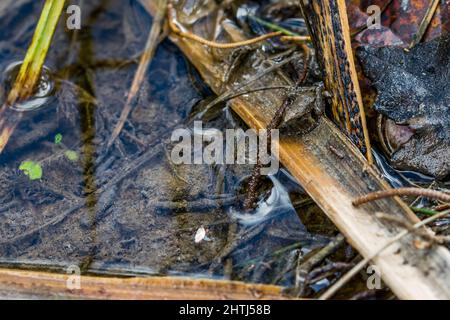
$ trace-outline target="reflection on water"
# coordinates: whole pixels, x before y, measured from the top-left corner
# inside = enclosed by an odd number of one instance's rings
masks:
[[[83,173],[83,193],[85,196],[88,219],[89,243],[84,244],[90,249],[81,263],[81,272],[88,270],[96,254],[96,247],[98,239],[97,234],[97,221],[98,201],[96,175],[96,160],[97,156],[95,139],[97,134],[96,127],[96,104],[89,101],[84,101],[83,94],[80,90],[77,97],[80,131],[81,145],[80,152],[82,156],[80,165]],[[88,66],[95,65],[95,55],[94,40],[92,34],[92,26],[97,21],[99,9],[93,10],[87,21],[87,25],[79,31],[74,31],[70,36],[72,40],[78,40],[79,44],[79,53],[78,58],[79,70],[75,82],[78,87],[83,88],[91,97],[96,97],[96,88],[92,81],[92,75]],[[71,49],[75,51],[76,47]]]
[[[429,177],[420,173],[415,172],[411,171],[402,171],[394,169],[389,163],[386,159],[377,149],[373,149],[373,153],[377,166],[380,170],[384,178],[390,183],[393,188],[409,187],[415,185],[426,185],[431,183],[436,180],[432,177]]]
[[[4,265],[63,270],[74,263],[86,272],[114,274],[199,274],[210,277],[225,277],[258,282],[272,282],[300,250],[305,252],[327,243],[327,237],[309,233],[298,217],[290,199],[304,193],[292,178],[282,173],[271,177],[271,191],[251,217],[236,211],[242,198],[236,189],[241,179],[251,173],[253,167],[246,165],[174,165],[169,157],[172,146],[169,139],[174,129],[186,127],[190,110],[206,97],[204,88],[198,88],[199,78],[174,45],[167,41],[160,45],[131,113],[116,144],[108,150],[106,144],[120,115],[152,22],[137,1],[107,0],[83,1],[83,27],[79,32],[65,31],[62,24],[57,32],[46,63],[53,72],[54,86],[43,87],[53,98],[46,101],[48,107],[25,113],[5,151],[0,156],[0,260]],[[6,8],[0,14],[0,29],[9,31],[0,35],[0,67],[4,70],[12,63],[22,60],[32,35],[41,5],[39,1],[18,0],[13,8]],[[214,130],[243,127],[241,121],[227,108],[221,107],[205,125]],[[40,164],[43,174],[40,180],[31,181],[17,168],[28,159]],[[204,227],[210,240],[195,243],[194,236],[200,227]],[[283,285],[292,283],[292,275],[283,278]],[[267,269],[268,260],[272,267]]]
[[[248,213],[243,213],[232,208],[230,212],[232,218],[237,220],[241,225],[249,226],[259,224],[266,220],[275,218],[280,215],[289,213],[296,214],[296,212],[293,206],[288,193],[278,179],[273,176],[269,176],[270,180],[272,181],[273,185],[270,195],[267,199],[262,199],[258,204],[254,212]]]

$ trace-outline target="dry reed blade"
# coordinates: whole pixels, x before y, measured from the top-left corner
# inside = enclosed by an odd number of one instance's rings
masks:
[[[436,12],[438,6],[440,2],[440,0],[432,0],[430,3],[428,8],[423,19],[420,24],[419,29],[416,34],[415,34],[411,43],[409,47],[410,49],[417,45],[422,39],[424,36]]]
[[[108,142],[107,148],[110,148],[120,134],[127,119],[132,109],[133,102],[141,86],[150,64],[155,54],[158,45],[160,41],[160,35],[163,28],[163,23],[166,15],[167,5],[167,0],[159,0],[158,8],[158,12],[155,16],[152,25],[146,44],[145,50],[142,56],[131,87],[128,95],[127,100],[118,122]]]

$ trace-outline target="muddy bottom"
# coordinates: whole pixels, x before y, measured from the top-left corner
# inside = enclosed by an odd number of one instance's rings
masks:
[[[194,70],[174,45],[165,40],[159,47],[150,69],[120,136],[109,149],[107,143],[120,116],[152,21],[137,1],[84,1],[82,12],[83,28],[76,32],[66,30],[61,22],[45,65],[50,69],[53,88],[41,106],[25,112],[6,149],[0,156],[0,263],[4,266],[66,270],[70,266],[79,266],[82,272],[132,275],[143,274],[169,274],[198,275],[293,286],[295,264],[298,257],[326,244],[336,231],[284,170],[266,179],[260,191],[260,205],[250,217],[241,210],[245,183],[252,170],[252,165],[177,165],[170,159],[174,143],[169,140],[175,129],[194,129],[188,115],[204,100],[211,98],[211,94]],[[41,8],[40,1],[20,0],[0,11],[0,69],[4,70],[23,59]],[[221,111],[203,123],[204,129],[246,129],[236,115],[223,104]],[[24,163],[32,163],[42,168],[42,177],[32,180],[23,167]],[[8,75],[3,75],[3,85],[7,88]]]

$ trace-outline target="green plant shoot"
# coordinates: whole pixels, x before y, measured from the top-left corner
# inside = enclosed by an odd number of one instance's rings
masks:
[[[79,158],[78,153],[72,150],[68,150],[64,152],[64,154],[70,161],[74,162],[78,161]]]
[[[33,161],[28,160],[21,163],[20,167],[19,165],[19,170],[21,170],[24,174],[28,176],[30,180],[38,180],[42,178],[43,171],[41,166],[40,164]]]
[[[59,133],[57,134],[56,134],[54,139],[54,143],[57,145],[61,144],[63,136],[61,136],[63,135]]]

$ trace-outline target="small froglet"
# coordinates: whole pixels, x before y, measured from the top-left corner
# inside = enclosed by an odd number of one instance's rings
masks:
[[[324,98],[326,94],[323,83],[320,82],[310,87],[302,87],[295,89],[297,92],[297,97],[293,104],[287,109],[282,123],[279,128],[281,132],[281,134],[289,136],[308,133],[316,127],[325,110],[325,103]]]

